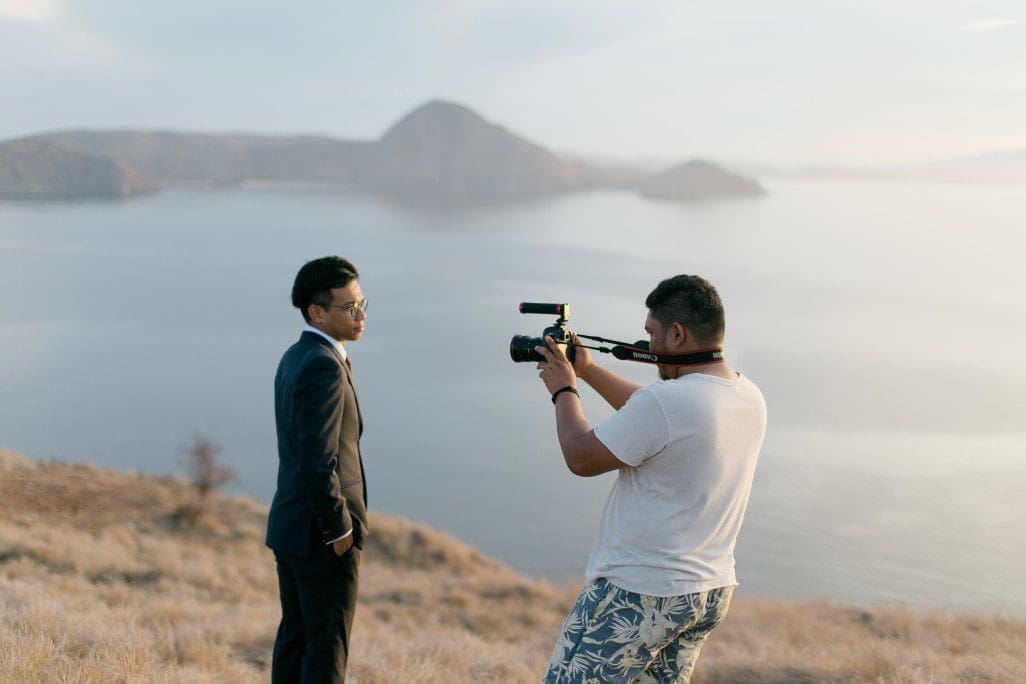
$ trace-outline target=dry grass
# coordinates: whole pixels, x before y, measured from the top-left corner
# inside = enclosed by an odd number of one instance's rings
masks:
[[[76,465],[32,462],[0,449],[0,682],[215,682],[267,681],[269,658],[279,614],[273,557],[262,545],[266,510],[245,498],[217,497],[196,526],[182,528],[173,514],[193,499],[194,491],[184,482]],[[364,561],[350,670],[352,682],[538,681],[574,590],[528,580],[450,537],[396,518],[374,515]],[[824,603],[800,605],[742,597],[705,647],[694,682],[869,682],[1026,681],[1026,622],[991,616],[958,617],[915,614],[899,608],[860,610]]]

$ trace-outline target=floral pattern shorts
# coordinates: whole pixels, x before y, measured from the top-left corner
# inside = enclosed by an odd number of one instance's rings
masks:
[[[689,682],[701,646],[708,635],[726,617],[734,587],[725,587],[680,596],[660,597],[637,594],[618,587],[601,578],[582,589],[562,628],[544,679],[544,683],[669,682]]]

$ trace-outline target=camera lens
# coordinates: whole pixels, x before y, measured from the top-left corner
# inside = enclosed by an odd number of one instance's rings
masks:
[[[535,351],[535,347],[544,345],[543,339],[524,335],[517,335],[512,338],[510,345],[510,353],[511,357],[514,362],[539,362],[543,360],[543,357]]]

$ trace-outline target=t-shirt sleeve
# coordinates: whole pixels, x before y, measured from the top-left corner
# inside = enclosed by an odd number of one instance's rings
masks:
[[[595,435],[613,454],[617,459],[630,466],[637,466],[666,447],[669,440],[669,430],[665,415],[658,401],[651,391],[644,388],[635,392],[615,414],[599,424],[594,429]]]

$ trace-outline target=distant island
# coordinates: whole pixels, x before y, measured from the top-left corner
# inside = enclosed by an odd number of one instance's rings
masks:
[[[765,195],[765,191],[756,181],[740,175],[729,172],[708,161],[695,159],[644,179],[637,185],[642,196],[655,199],[686,201],[720,198],[745,197],[759,197]]]
[[[1015,150],[964,157],[942,158],[928,161],[897,163],[845,163],[800,165],[744,164],[748,172],[764,177],[831,180],[886,182],[1019,185],[1026,183],[1026,150]]]
[[[273,554],[263,545],[267,509],[246,498],[215,495],[202,516],[186,524],[178,513],[198,496],[192,485],[181,480],[58,462],[36,462],[0,449],[0,682],[57,681],[117,681],[266,682],[280,612]],[[537,682],[543,673],[563,619],[580,585],[558,587],[522,576],[451,537],[399,518],[373,513],[363,563],[350,661],[353,679],[364,682]],[[694,677],[695,682],[813,682],[1026,681],[1026,621],[999,615],[920,614],[898,606],[849,606],[823,601],[794,603],[751,596],[742,583],[728,616],[706,643]]]
[[[41,134],[0,143],[0,199],[45,200],[123,198],[172,187],[216,187],[258,183],[331,188],[378,195],[404,202],[458,204],[499,202],[597,189],[621,189],[641,192],[642,196],[681,201],[751,197],[765,194],[756,181],[733,174],[708,161],[695,160],[657,174],[621,164],[599,164],[565,158],[487,120],[460,104],[432,100],[406,115],[376,141],[353,141],[321,136],[279,136],[122,130],[108,131],[72,130]]]

